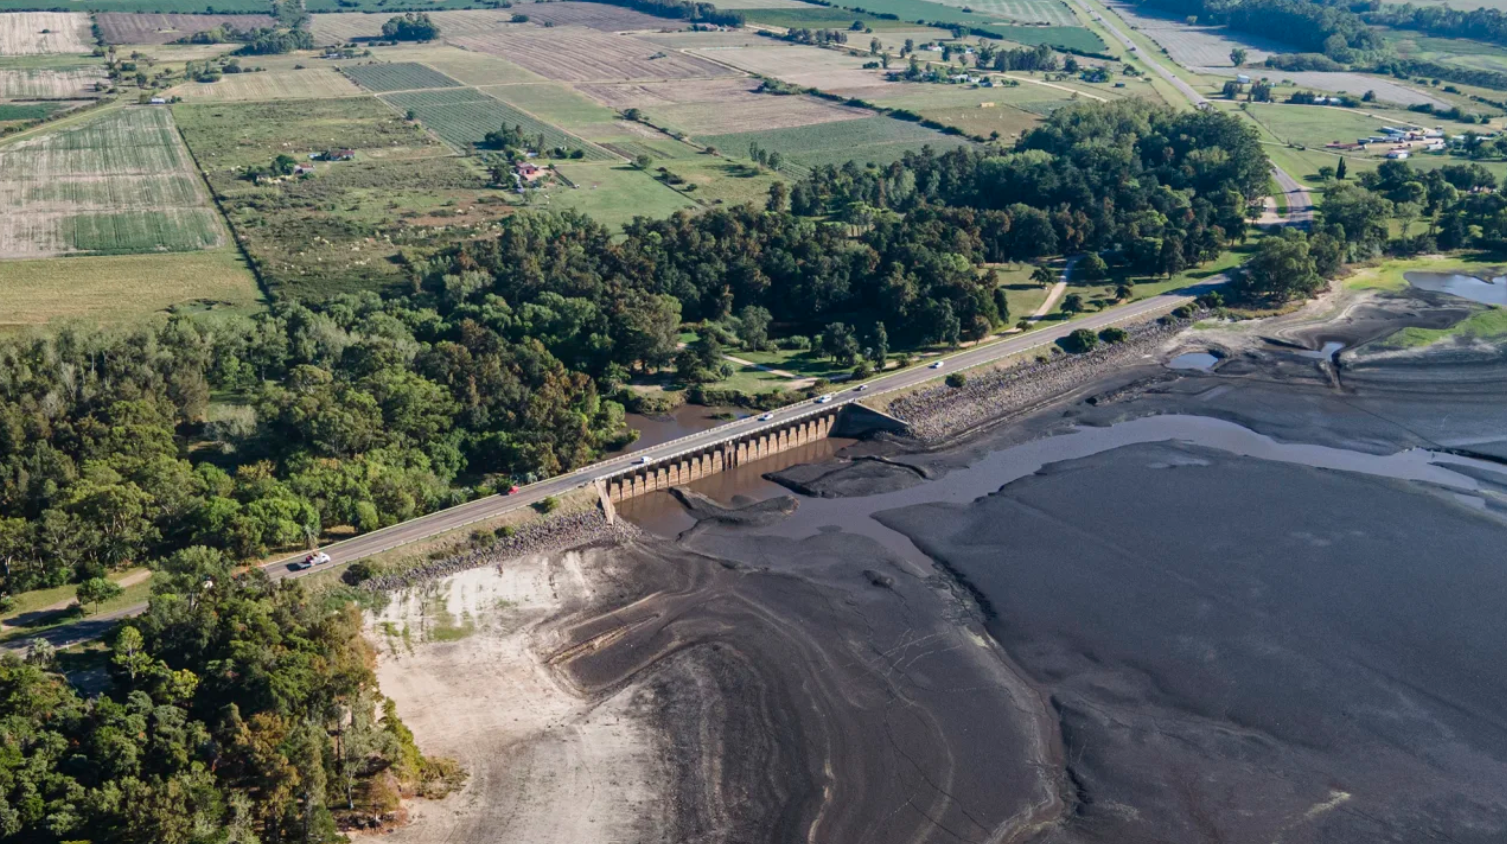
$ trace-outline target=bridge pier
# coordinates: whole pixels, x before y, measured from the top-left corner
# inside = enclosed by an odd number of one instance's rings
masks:
[[[681,485],[826,438],[831,434],[838,411],[824,411],[813,418],[804,418],[787,423],[775,429],[731,437],[725,441],[702,447],[694,452],[675,456],[647,465],[636,465],[624,468],[619,473],[596,479],[604,501],[614,503],[655,491]]]

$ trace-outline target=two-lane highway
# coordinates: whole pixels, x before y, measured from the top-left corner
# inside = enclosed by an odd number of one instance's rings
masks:
[[[1212,103],[1177,74],[1144,51],[1140,50],[1137,44],[1116,25],[1115,21],[1125,22],[1111,11],[1102,15],[1089,6],[1086,0],[1071,0],[1075,4],[1119,41],[1150,69],[1173,86],[1197,108],[1213,107]],[[1313,204],[1308,190],[1289,174],[1273,164],[1272,173],[1279,187],[1283,191],[1288,212],[1286,225],[1309,228],[1313,218]]]

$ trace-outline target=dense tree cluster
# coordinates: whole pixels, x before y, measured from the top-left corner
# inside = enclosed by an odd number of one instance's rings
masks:
[[[620,405],[602,400],[591,374],[608,377],[615,347],[669,358],[679,323],[678,304],[649,296],[626,300],[604,314],[596,305],[540,289],[516,307],[495,296],[460,302],[474,277],[463,273],[436,303],[399,298],[384,302],[371,295],[318,305],[281,304],[257,318],[206,323],[183,317],[121,337],[64,330],[49,338],[0,342],[0,554],[7,592],[98,576],[109,569],[159,558],[189,544],[210,545],[243,557],[306,544],[322,530],[342,524],[369,531],[465,499],[469,485],[488,475],[547,475],[587,462],[625,435]],[[208,418],[211,391],[231,397]]]
[[[992,147],[953,150],[943,155],[916,154],[884,168],[820,167],[791,190],[791,208],[798,214],[866,215],[874,208],[907,212],[933,204],[967,208],[986,261],[1027,260],[1053,254],[1120,249],[1151,270],[1166,238],[1180,243],[1190,264],[1206,260],[1243,235],[1247,205],[1265,192],[1269,164],[1251,128],[1233,117],[1211,110],[1181,114],[1134,101],[1063,108],[1025,135],[1008,151]]]
[[[1501,10],[1482,7],[1471,11],[1458,10],[1443,6],[1426,6],[1379,4],[1376,9],[1366,14],[1366,19],[1373,23],[1403,29],[1413,29],[1432,35],[1449,38],[1466,38],[1498,44],[1507,44],[1507,17]]]
[[[384,23],[381,30],[384,38],[388,40],[421,42],[434,40],[440,36],[440,29],[427,13],[408,12],[391,18]]]
[[[424,758],[389,702],[380,697],[357,609],[328,610],[310,602],[296,583],[273,584],[258,570],[237,576],[228,558],[210,549],[190,547],[165,560],[147,613],[114,634],[109,663],[112,684],[108,693],[85,700],[54,670],[45,648],[24,661],[11,654],[0,659],[0,843],[255,844],[262,841],[319,844],[340,840],[339,827],[368,823],[396,811],[401,795],[442,793],[455,779],[453,764]]]
[[[1359,16],[1342,3],[1311,2],[1307,0],[1140,0],[1147,5],[1182,15],[1191,15],[1206,23],[1226,23],[1233,29],[1278,40],[1309,52],[1322,53],[1338,61],[1350,61],[1354,51],[1376,50],[1382,47],[1382,42]]]

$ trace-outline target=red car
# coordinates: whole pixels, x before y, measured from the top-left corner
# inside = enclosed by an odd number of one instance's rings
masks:
[[[517,485],[512,485],[502,494],[509,495],[516,494],[521,488]]]

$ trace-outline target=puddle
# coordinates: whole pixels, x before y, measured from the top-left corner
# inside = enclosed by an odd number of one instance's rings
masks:
[[[1489,305],[1507,306],[1507,276],[1498,276],[1488,279],[1461,273],[1407,272],[1403,275],[1413,288],[1445,293]]]
[[[1337,341],[1329,341],[1324,343],[1321,349],[1317,350],[1303,350],[1295,352],[1301,357],[1324,360],[1333,360],[1340,350],[1345,349],[1345,343]]]
[[[1166,363],[1169,369],[1180,370],[1209,371],[1221,360],[1218,356],[1208,352],[1190,352],[1175,356]]]
[[[747,417],[751,413],[743,408],[707,406],[683,404],[665,416],[649,416],[633,413],[626,414],[625,419],[629,427],[638,431],[640,436],[616,454],[628,453],[657,445],[712,428],[733,419]]]

